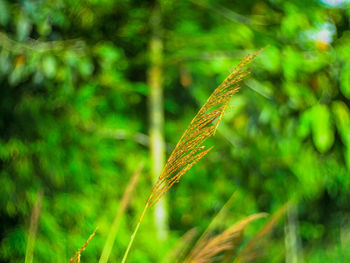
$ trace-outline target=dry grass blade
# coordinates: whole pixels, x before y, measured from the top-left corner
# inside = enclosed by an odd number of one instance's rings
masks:
[[[237,263],[249,262],[256,258],[258,254],[255,248],[257,247],[259,242],[263,237],[269,233],[278,221],[284,214],[287,210],[290,204],[289,202],[285,204],[279,209],[279,210],[274,213],[258,232],[249,242],[244,248],[234,262]]]
[[[223,220],[227,213],[229,208],[232,204],[234,200],[236,197],[236,193],[237,192],[233,193],[229,199],[224,205],[221,209],[212,220],[208,226],[198,240],[195,245],[194,248],[195,249],[203,242],[201,241],[208,239],[209,236],[217,226],[219,223],[219,222]]]
[[[234,225],[217,236],[211,239],[206,240],[204,239],[192,252],[189,256],[186,262],[193,263],[205,263],[214,262],[217,256],[221,253],[225,251],[230,250],[235,246],[236,242],[234,242],[235,239],[240,237],[242,232],[248,224],[255,220],[264,216],[266,216],[266,213],[258,213],[243,219]]]
[[[94,230],[94,231],[89,237],[84,244],[76,253],[70,260],[69,263],[79,263],[80,261],[81,254],[86,248],[89,243],[95,235],[97,229]]]
[[[170,250],[164,257],[161,262],[162,263],[179,262],[183,262],[183,259],[186,253],[187,251],[188,253],[189,248],[192,244],[194,239],[197,235],[198,233],[198,229],[196,228],[192,228],[183,235],[175,244]]]
[[[152,207],[172,186],[173,184],[178,182],[185,173],[195,164],[209,152],[212,148],[206,149],[203,145],[204,141],[215,134],[215,132],[228,105],[233,95],[238,91],[240,82],[250,73],[245,67],[245,66],[250,63],[261,50],[257,52],[246,56],[240,63],[223,82],[211,95],[203,106],[199,111],[183,134],[169,158],[150,195],[147,201],[147,204]]]
[[[39,218],[41,210],[42,200],[43,196],[43,192],[40,190],[37,195],[36,201],[33,208],[31,218],[27,243],[25,258],[25,263],[32,263],[33,261],[34,248],[35,240],[36,235],[38,226]]]

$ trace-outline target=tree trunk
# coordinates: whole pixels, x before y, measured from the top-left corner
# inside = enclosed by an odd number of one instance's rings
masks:
[[[148,81],[147,79],[149,90],[149,118],[150,122],[149,129],[151,162],[151,172],[154,184],[156,182],[163,168],[165,159],[165,153],[164,130],[163,89],[163,42],[161,36],[161,11],[159,5],[156,4],[153,8],[150,20],[150,25],[152,32],[149,44],[149,60]],[[154,220],[157,231],[158,240],[163,240],[167,238],[168,232],[168,225],[166,199],[163,197],[156,206],[154,210]]]
[[[286,256],[285,254],[286,259],[286,263],[301,263],[303,262],[302,258],[301,249],[301,242],[299,232],[298,213],[296,204],[292,204],[288,210],[287,213],[287,219],[285,225],[285,238]]]

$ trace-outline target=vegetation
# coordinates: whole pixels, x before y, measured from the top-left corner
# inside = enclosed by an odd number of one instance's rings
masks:
[[[348,262],[350,258],[349,190],[350,186],[350,65],[349,2],[345,0],[300,0],[292,1],[270,0],[235,2],[224,0],[177,1],[95,0],[16,1],[0,0],[0,78],[1,84],[0,107],[0,262],[68,262],[72,259],[83,262],[121,262],[131,236],[150,192],[149,204],[155,204],[152,215],[145,216],[126,262],[226,261],[283,262]],[[268,45],[251,66],[252,75],[241,82],[241,91],[232,97],[214,137],[207,139],[206,143],[216,148],[188,172],[179,185],[173,185],[181,176],[186,164],[178,166],[177,172],[156,182],[166,159],[176,147],[183,130],[218,85],[244,56]],[[198,140],[197,151],[184,159],[192,161],[203,151]],[[213,111],[216,118],[221,116],[219,104]],[[187,138],[192,141],[195,132],[190,131]],[[172,189],[157,203],[170,185]],[[95,237],[88,238],[98,225]],[[215,121],[208,134],[214,133]],[[201,253],[206,246],[208,254]]]

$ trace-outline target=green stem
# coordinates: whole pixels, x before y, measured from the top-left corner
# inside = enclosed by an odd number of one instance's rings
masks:
[[[140,218],[132,235],[130,240],[126,251],[125,252],[121,263],[125,263],[129,252],[134,240],[139,228],[145,214],[149,206],[149,205],[147,202],[146,204]]]

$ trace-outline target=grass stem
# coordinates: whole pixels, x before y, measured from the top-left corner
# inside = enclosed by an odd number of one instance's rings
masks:
[[[142,213],[140,218],[133,233],[132,232],[131,238],[128,245],[127,250],[125,252],[121,263],[125,263],[129,252],[134,240],[139,228],[145,214],[149,206],[149,203],[147,202]]]

